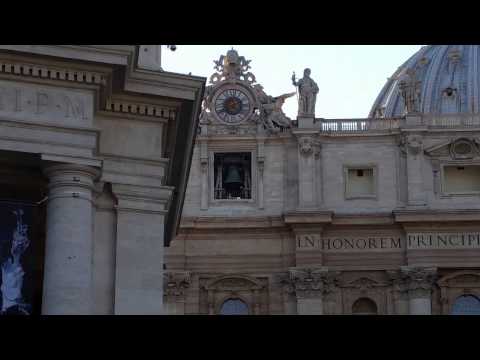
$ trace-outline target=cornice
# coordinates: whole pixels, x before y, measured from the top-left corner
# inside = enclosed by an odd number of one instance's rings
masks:
[[[331,223],[333,217],[334,211],[317,211],[313,210],[311,211],[298,211],[285,213],[283,217],[286,224],[312,224]]]
[[[129,59],[135,50],[135,45],[0,45],[0,49],[32,54],[77,60],[88,61],[119,65],[126,65],[129,63]]]
[[[239,228],[243,229],[254,228],[286,227],[281,217],[223,217],[213,216],[211,217],[186,217],[182,218],[181,227],[183,229],[230,229]]]
[[[449,210],[394,210],[393,213],[396,222],[402,223],[407,222],[436,222],[459,221],[480,221],[480,209],[457,209],[453,210],[447,209]]]

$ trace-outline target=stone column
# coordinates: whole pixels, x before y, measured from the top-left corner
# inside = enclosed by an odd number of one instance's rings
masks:
[[[394,307],[394,313],[397,315],[409,315],[409,304],[408,289],[407,276],[402,272],[398,270],[393,270],[391,271],[387,271],[387,275],[389,276],[392,286],[392,291]]]
[[[314,152],[317,146],[313,138],[313,133],[305,134],[297,134],[298,144],[298,166],[299,192],[298,209],[309,209],[316,208],[317,204],[317,196],[316,192],[317,186],[316,182],[317,180],[315,175],[316,171]]]
[[[257,163],[258,175],[258,208],[263,210],[264,206],[264,158],[259,158]]]
[[[291,280],[290,273],[283,273],[277,275],[275,279],[276,279],[277,285],[281,290],[282,298],[283,299],[284,315],[297,315],[297,307],[295,295],[295,288],[293,283]]]
[[[436,280],[436,268],[424,268],[402,267],[402,271],[408,278],[409,313],[412,315],[431,315],[432,309],[431,301],[432,287]]]
[[[208,167],[208,154],[207,143],[204,141],[200,141],[200,155],[201,177],[201,210],[208,210],[209,196],[209,190]],[[213,171],[211,177],[214,173]]]
[[[165,315],[185,315],[186,290],[190,287],[190,273],[181,271],[171,271],[164,273],[164,299]]]
[[[324,286],[323,279],[325,272],[325,270],[321,268],[307,268],[303,269],[293,268],[290,271],[290,278],[294,287],[297,299],[297,315],[323,315],[323,294]]]
[[[49,190],[47,210],[47,229],[44,268],[44,274],[42,308],[42,314],[91,314],[93,310],[92,302],[93,298],[92,270],[93,228],[92,193],[94,186],[94,178],[98,175],[98,171],[88,166],[69,164],[57,164],[45,167],[45,174],[49,179]]]
[[[130,315],[146,315],[163,314],[163,275],[164,253],[164,221],[168,210],[168,206],[174,187],[149,187],[120,184],[112,184],[112,191],[119,201],[116,207],[117,213],[117,225],[115,291],[115,314]]]
[[[201,210],[207,210],[208,208],[208,193],[209,195],[208,186],[208,160],[206,159],[201,159]]]
[[[422,164],[423,160],[423,140],[421,135],[415,134],[417,135],[410,135],[406,136],[405,140],[407,151],[407,176],[408,206],[425,206],[426,202],[426,197],[423,182],[423,168]]]
[[[264,177],[265,155],[265,147],[263,139],[257,139],[257,161],[258,179],[257,183],[258,193],[258,209],[264,209]],[[252,179],[252,186],[253,184],[253,177]]]

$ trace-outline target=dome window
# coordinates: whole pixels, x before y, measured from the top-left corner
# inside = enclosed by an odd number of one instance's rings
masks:
[[[455,95],[457,90],[453,88],[449,87],[447,87],[443,92],[444,95],[448,97],[456,96]]]

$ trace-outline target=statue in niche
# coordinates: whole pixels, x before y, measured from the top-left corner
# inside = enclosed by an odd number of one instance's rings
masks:
[[[311,71],[309,68],[305,68],[303,77],[296,82],[295,73],[293,73],[292,78],[292,82],[294,86],[298,87],[299,98],[298,101],[298,116],[303,117],[307,116],[310,117],[315,117],[315,111],[316,97],[319,90],[317,85],[314,80],[310,78]]]
[[[411,113],[415,113],[419,112],[420,108],[421,82],[417,80],[416,75],[416,71],[413,69],[407,69],[407,71],[400,77],[399,82],[399,89],[403,99],[404,99],[405,109],[407,114]]]

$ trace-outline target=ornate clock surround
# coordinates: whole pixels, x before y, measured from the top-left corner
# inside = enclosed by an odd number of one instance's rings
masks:
[[[258,108],[256,96],[254,96],[249,88],[238,83],[225,82],[222,85],[215,89],[210,104],[210,113],[214,115],[215,119],[221,123],[228,125],[238,125],[247,121],[251,118],[256,108]],[[240,108],[237,113],[231,113],[226,109],[221,108],[225,102],[231,99],[238,99],[240,102]],[[223,116],[220,114],[226,114]]]

